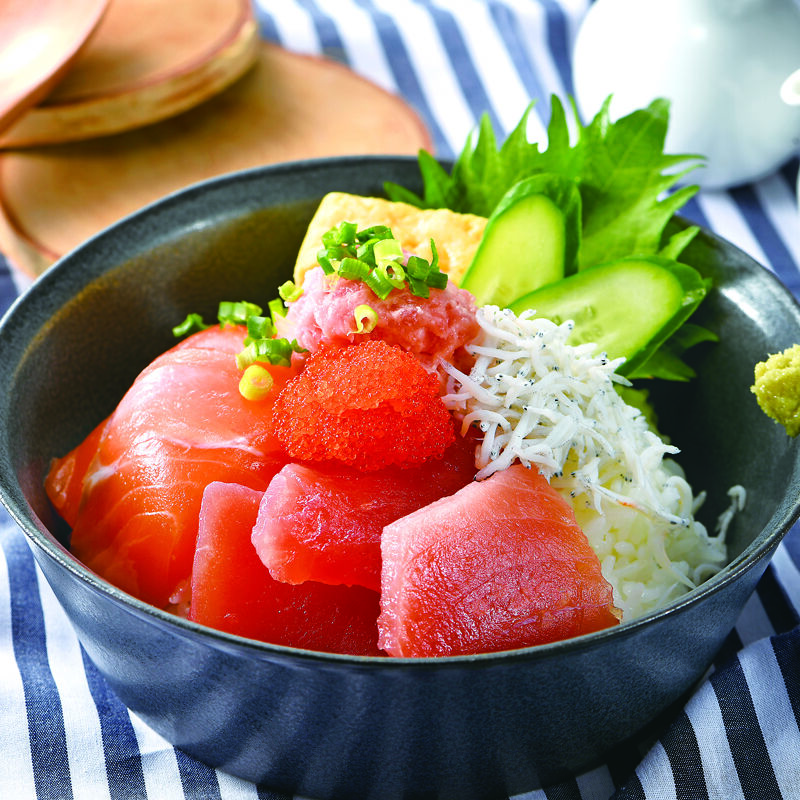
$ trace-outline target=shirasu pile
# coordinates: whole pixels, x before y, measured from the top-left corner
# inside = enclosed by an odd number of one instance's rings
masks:
[[[734,509],[744,502],[744,492],[739,486],[731,489],[732,506],[714,537],[694,516],[704,497],[695,495],[672,456],[680,452],[651,429],[642,411],[624,402],[615,385],[629,382],[615,372],[624,359],[609,359],[592,344],[568,345],[572,323],[556,324],[526,311],[519,317],[510,310],[487,305],[478,310],[479,336],[467,349],[475,359],[468,375],[449,364],[441,365],[447,374],[446,405],[462,422],[463,430],[476,425],[484,435],[477,453],[478,480],[518,462],[539,470],[573,507],[577,520],[599,558],[604,576],[613,585],[615,602],[629,620],[677,598],[720,570],[726,560],[725,529]]]

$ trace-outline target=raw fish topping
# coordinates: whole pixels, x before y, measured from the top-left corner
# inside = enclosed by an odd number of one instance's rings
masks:
[[[203,488],[211,481],[227,481],[262,491],[287,459],[270,434],[270,403],[251,403],[239,395],[235,354],[242,344],[243,329],[214,327],[190,337],[162,355],[144,369],[105,424],[95,435],[95,451],[62,461],[73,461],[72,470],[60,470],[61,461],[55,461],[45,484],[56,509],[72,517],[71,549],[85,564],[121,588],[159,607],[166,607],[173,595],[190,578]],[[277,387],[283,385],[293,372],[288,368],[271,366]]]
[[[384,565],[382,577],[381,614],[378,620],[380,646],[391,655],[409,657],[455,655],[502,650],[544,643],[609,627],[618,623],[619,612],[614,606],[611,587],[601,574],[599,561],[576,522],[569,504],[549,486],[542,476],[517,464],[471,485],[385,527],[382,542]]]
[[[431,458],[421,464],[364,471],[338,464],[287,464],[272,480],[262,499],[258,519],[252,531],[252,542],[261,560],[274,578],[292,584],[308,581],[361,586],[378,591],[381,583],[381,539],[384,526],[468,485],[474,477],[474,439],[458,437],[441,459]]]
[[[336,277],[332,280],[318,267],[306,272],[302,295],[290,305],[286,317],[277,321],[282,336],[297,340],[301,346],[312,352],[318,350],[323,342],[342,345],[353,343],[367,337],[357,331],[354,315],[357,308],[367,306],[374,311],[374,327],[368,332],[368,338],[384,340],[414,355],[421,364],[430,370],[436,369],[440,359],[451,362],[460,348],[474,338],[478,331],[475,315],[475,302],[472,294],[449,283],[445,289],[432,289],[428,298],[417,297],[405,288],[393,291],[384,299],[379,299],[365,283]]]
[[[326,347],[309,357],[302,372],[288,384],[277,399],[274,407],[276,436],[288,454],[294,459],[339,462],[367,470],[389,466],[420,463],[430,458],[440,458],[454,437],[452,420],[439,395],[440,382],[436,375],[426,372],[413,356],[381,340],[369,340],[346,347]]]
[[[238,484],[213,481],[204,488],[199,516],[199,529],[192,576],[189,619],[231,633],[276,644],[320,651],[379,656],[375,618],[378,612],[378,592],[359,587],[324,585],[310,580],[296,586],[273,578],[250,545],[250,537],[262,500],[263,493]]]

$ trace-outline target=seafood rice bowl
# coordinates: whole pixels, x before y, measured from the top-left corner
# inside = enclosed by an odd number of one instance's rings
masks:
[[[344,217],[326,206],[329,195],[405,204],[423,185],[415,158],[331,158],[250,170],[192,186],[121,221],[61,260],[18,301],[0,325],[0,484],[3,502],[20,525],[90,659],[126,705],[169,741],[205,763],[278,790],[323,798],[370,796],[506,797],[593,767],[615,746],[641,735],[697,684],[733,625],[783,535],[797,518],[800,466],[795,442],[761,412],[750,393],[755,362],[800,340],[800,314],[791,296],[772,275],[730,244],[668,213],[670,247],[645,256],[616,253],[606,274],[578,264],[592,238],[571,249],[569,199],[540,186],[509,198],[510,217],[448,209],[463,218],[453,239],[404,235],[403,218],[355,219],[352,199]],[[606,317],[591,332],[609,336],[606,348],[583,336],[588,321],[558,310],[564,280],[579,293],[604,292],[619,273],[669,302],[654,333],[629,320],[620,346]],[[493,284],[492,239],[503,240],[517,211],[547,234],[558,220],[564,273],[538,286]]]

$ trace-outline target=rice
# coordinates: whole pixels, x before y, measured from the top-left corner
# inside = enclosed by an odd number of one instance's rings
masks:
[[[518,317],[508,309],[486,306],[478,310],[479,335],[466,349],[475,359],[468,375],[447,363],[442,365],[448,376],[444,403],[462,422],[463,430],[474,424],[484,433],[477,457],[478,480],[518,462],[539,470],[572,506],[578,522],[598,556],[604,576],[613,587],[615,603],[627,621],[655,609],[684,594],[720,570],[726,561],[725,531],[736,508],[744,501],[741,486],[732,496],[732,505],[714,536],[694,516],[704,496],[695,496],[679,465],[670,457],[680,452],[651,429],[640,410],[625,403],[614,385],[630,383],[615,371],[624,359],[610,360],[592,344],[568,345],[572,323],[557,324],[526,311]]]

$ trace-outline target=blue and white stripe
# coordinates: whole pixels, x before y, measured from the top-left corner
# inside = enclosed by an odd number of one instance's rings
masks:
[[[256,0],[255,8],[264,37],[294,51],[331,57],[410,103],[430,131],[435,154],[445,159],[456,155],[484,112],[488,114],[501,138],[513,128],[530,100],[537,99],[529,134],[543,142],[552,93],[564,98],[573,91],[569,54],[589,0]],[[6,514],[0,511],[0,798],[203,800],[282,799],[265,787],[256,787],[200,764],[176,750],[120,704],[86,656],[33,559],[24,538]],[[616,753],[609,763],[565,783],[525,794],[526,800],[701,800],[705,798],[763,800],[800,798],[800,530],[794,530],[781,545],[706,678],[668,727],[655,731],[652,740]],[[774,271],[784,284],[800,296],[800,221],[795,196],[797,157],[763,180],[733,190],[699,193],[683,211],[689,218],[715,230]],[[5,309],[27,282],[0,260],[0,311]]]

